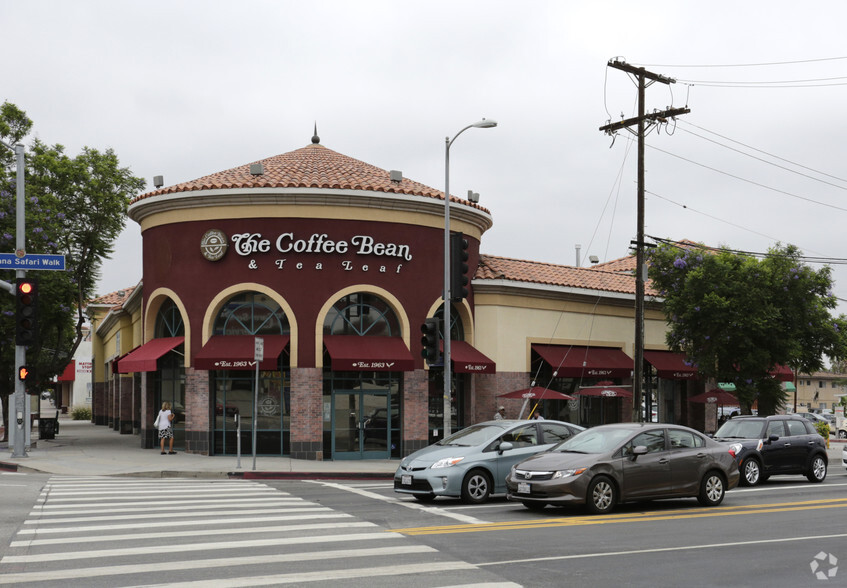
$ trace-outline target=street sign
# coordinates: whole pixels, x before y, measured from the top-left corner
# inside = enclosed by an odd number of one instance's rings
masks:
[[[41,270],[65,271],[65,255],[41,254],[27,254],[22,257],[18,257],[15,253],[0,253],[0,269]]]
[[[254,342],[254,360],[259,362],[264,360],[264,339],[260,337],[255,337]]]

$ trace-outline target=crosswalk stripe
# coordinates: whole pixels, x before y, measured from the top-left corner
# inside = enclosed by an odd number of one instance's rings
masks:
[[[275,532],[289,532],[334,529],[332,530],[367,527],[376,527],[374,523],[360,521],[352,522],[341,522],[335,521],[330,523],[313,523],[309,524],[240,528],[229,527],[211,530],[182,530],[165,532],[124,534],[120,535],[100,535],[85,537],[77,535],[68,537],[45,539],[31,539],[12,541],[9,546],[13,548],[47,545],[79,544],[89,542],[102,542],[105,538],[110,542],[126,540],[137,540],[181,538],[204,536],[249,534],[254,535]]]
[[[180,527],[259,523],[289,521],[308,519],[339,518],[349,518],[353,515],[331,511],[328,507],[301,508],[302,513],[294,515],[282,515],[251,517],[244,517],[240,516],[220,518],[195,520],[179,520]],[[84,525],[68,527],[42,527],[31,529],[22,529],[18,531],[18,535],[30,534],[35,535],[86,532],[105,532],[139,528],[138,523],[128,523],[126,524],[102,525]],[[142,528],[168,528],[173,527],[173,521],[163,522],[145,522]]]
[[[50,519],[50,523],[73,523],[83,521],[133,520],[152,519],[159,519],[166,517],[173,519],[173,514],[144,514],[122,515],[98,516],[71,517]],[[180,514],[180,518],[212,516],[220,516],[222,512],[215,510],[208,510],[204,511],[195,512]],[[285,507],[284,512],[296,512],[312,510],[315,507]],[[242,510],[239,514],[268,514],[268,509],[254,509],[252,510]],[[23,523],[36,525],[44,523],[43,519],[28,519]],[[141,523],[137,526],[141,526],[147,523]]]
[[[61,510],[52,510],[41,507],[33,509],[31,515],[47,517],[56,516],[66,516],[74,514],[84,516],[94,513],[104,514],[126,512],[146,512],[155,511],[164,513],[174,511],[184,512],[192,510],[203,509],[235,510],[241,508],[253,508],[257,506],[271,507],[278,506],[286,507],[295,504],[308,504],[305,500],[281,499],[268,498],[246,501],[233,500],[223,503],[214,501],[197,504],[189,504],[169,503],[165,505],[159,503],[155,506],[144,508],[136,506],[119,507],[119,506],[96,508],[92,506],[89,510],[63,506]]]
[[[109,549],[85,551],[65,552],[61,554],[62,561],[74,559],[103,558],[124,556],[183,553],[221,549],[229,550],[262,547],[313,544],[336,542],[340,543],[366,541],[383,540],[389,541],[403,537],[398,534],[383,532],[371,533],[336,534],[322,536],[300,537],[290,537],[270,539],[220,542],[211,542],[191,544],[145,546],[130,548]],[[57,559],[57,555],[53,553],[40,554],[8,555],[1,557],[0,564],[11,563],[33,563],[53,561]]]
[[[115,507],[139,507],[162,506],[162,501],[105,502],[97,503],[69,504],[52,504],[52,500],[50,504],[35,507],[35,510],[42,511],[69,509],[76,511],[90,508],[95,509],[105,509]],[[232,498],[226,497],[227,504],[251,504],[269,502],[273,501],[278,502],[307,502],[300,499],[268,496],[257,498],[247,498],[236,496]],[[205,499],[168,501],[168,506],[185,505],[220,504],[221,497],[213,499]]]
[[[348,580],[355,578],[395,576],[416,577],[425,573],[440,574],[449,571],[465,570],[464,571],[478,570],[477,566],[461,561],[439,561],[437,565],[430,563],[383,566],[385,567],[347,568],[336,570],[325,570],[321,571],[246,577],[159,584],[151,584],[149,588],[163,588],[173,586],[201,586],[211,588],[237,588],[245,586],[254,586],[292,584],[317,581]]]
[[[431,554],[437,552],[434,548],[423,545],[404,545],[388,547],[359,549],[352,550],[348,549],[302,553],[275,554],[258,556],[245,556],[171,562],[156,562],[155,567],[156,572],[187,571],[194,569],[231,568],[237,566],[247,566],[351,558],[384,557],[414,554]],[[28,582],[39,582],[129,574],[146,574],[152,569],[149,563],[92,567],[46,571],[11,573],[0,575],[0,584],[12,584]]]

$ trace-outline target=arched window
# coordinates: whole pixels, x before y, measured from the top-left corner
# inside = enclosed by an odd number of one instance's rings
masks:
[[[227,301],[221,309],[215,320],[213,331],[213,335],[257,335],[290,334],[290,329],[288,319],[279,304],[265,294],[254,292],[249,292],[236,295]]]
[[[369,293],[354,293],[343,297],[336,302],[325,318],[323,333],[329,335],[387,336],[400,336],[401,332],[397,316],[387,303],[377,296]]]
[[[161,338],[181,336],[185,334],[183,319],[179,309],[173,301],[169,299],[161,305],[156,317],[156,321],[154,330],[156,338]]]

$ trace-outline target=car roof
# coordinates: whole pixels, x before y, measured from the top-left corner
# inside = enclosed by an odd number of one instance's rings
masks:
[[[734,420],[738,419],[747,420],[754,419],[771,420],[781,420],[785,419],[794,420],[806,420],[799,415],[799,412],[794,414],[778,415],[737,415],[731,418]]]

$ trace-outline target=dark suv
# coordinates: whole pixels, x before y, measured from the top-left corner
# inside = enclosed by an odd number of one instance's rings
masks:
[[[722,425],[714,435],[715,440],[728,444],[735,455],[741,474],[741,485],[753,486],[766,481],[771,475],[790,474],[804,474],[810,482],[821,482],[826,478],[828,461],[825,440],[816,431],[813,424],[806,419],[793,415],[776,415],[772,416],[736,416]]]

